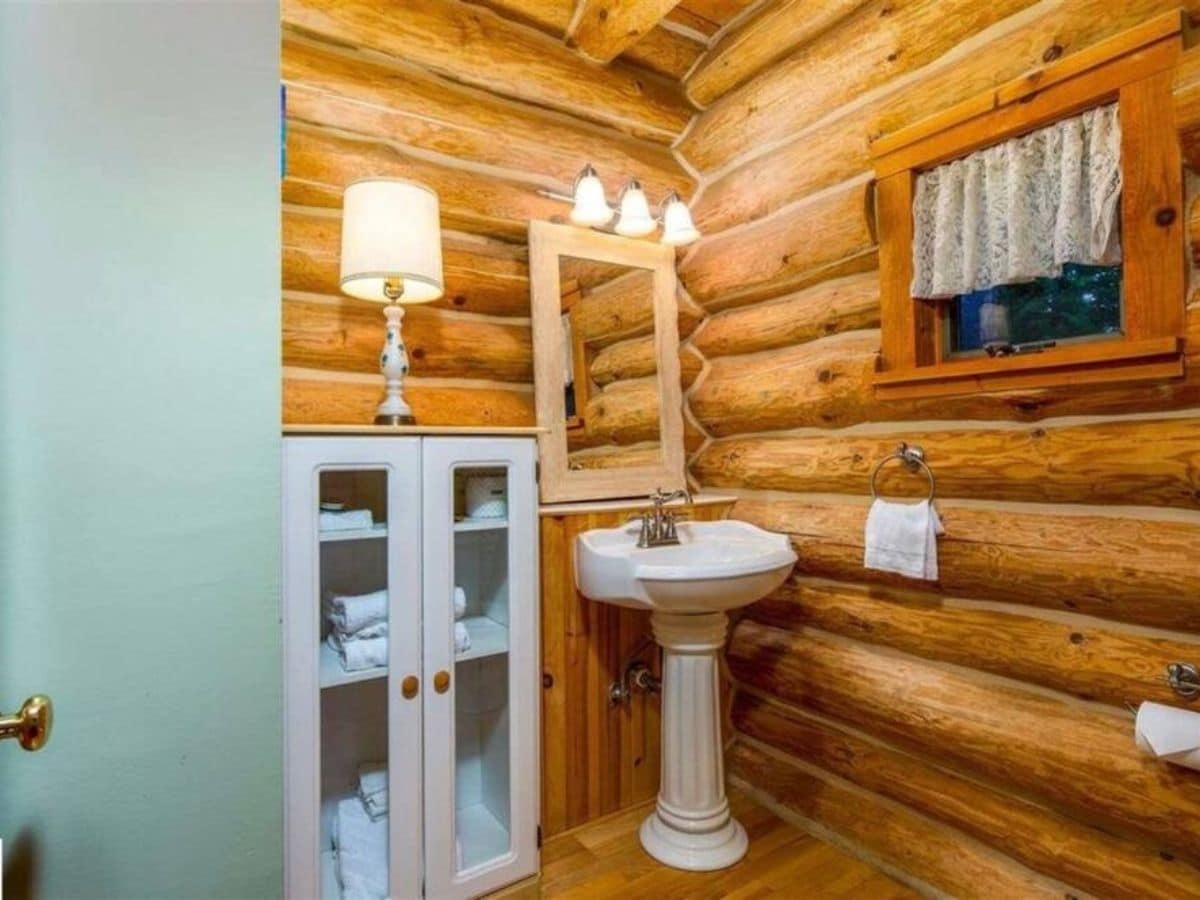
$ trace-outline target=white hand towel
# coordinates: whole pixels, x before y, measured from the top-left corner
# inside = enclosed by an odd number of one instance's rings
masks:
[[[372,512],[368,509],[360,510],[338,511],[319,511],[319,531],[335,531],[365,529],[371,529],[374,524]]]
[[[1144,702],[1138,707],[1135,724],[1135,740],[1138,747],[1145,753],[1156,758],[1195,770],[1200,769],[1200,712],[1173,707],[1151,702]]]
[[[465,592],[462,587],[456,586],[454,590],[454,595],[453,599],[454,605],[454,616],[456,620],[463,618],[466,612],[467,605]]]
[[[339,654],[344,671],[351,672],[388,665],[388,640],[387,636],[364,639],[342,639],[335,630],[327,639],[328,645]]]
[[[945,534],[940,519],[930,500],[925,500],[915,504],[897,503],[877,499],[873,503],[868,514],[865,533],[864,567],[894,573],[911,578],[937,581],[938,577],[937,535]]]
[[[386,621],[387,616],[388,594],[387,589],[360,595],[330,595],[327,604],[327,617],[333,626],[346,635],[352,635],[370,626]]]
[[[386,764],[381,762],[363,763],[359,767],[359,776],[358,793],[368,814],[373,821],[387,815],[388,809],[388,789]]]
[[[386,898],[388,893],[388,821],[385,817],[373,822],[357,796],[339,800],[336,813],[336,870],[344,898]]]
[[[454,631],[455,653],[463,653],[470,649],[471,645],[471,639],[470,634],[464,622],[455,622]]]

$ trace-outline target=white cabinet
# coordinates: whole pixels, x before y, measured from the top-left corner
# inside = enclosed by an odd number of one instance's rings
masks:
[[[284,443],[286,897],[336,900],[341,896],[464,898],[478,896],[536,873],[539,796],[538,698],[539,694],[535,442],[527,438],[402,436],[398,437],[288,437]]]

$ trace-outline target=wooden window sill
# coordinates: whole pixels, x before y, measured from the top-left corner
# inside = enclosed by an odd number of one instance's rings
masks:
[[[877,373],[874,380],[877,397],[884,399],[922,398],[987,391],[1026,389],[1120,381],[1173,378],[1183,376],[1182,340],[1178,336],[1137,340],[1106,341],[1078,344],[1027,355],[977,358],[943,362],[933,365]]]

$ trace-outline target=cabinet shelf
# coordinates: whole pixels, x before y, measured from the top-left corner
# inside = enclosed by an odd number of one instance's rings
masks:
[[[456,663],[493,656],[508,652],[509,638],[508,628],[492,619],[485,616],[476,616],[463,619],[471,638],[471,647],[466,651],[456,655]]]
[[[347,672],[342,666],[339,655],[326,642],[321,642],[319,654],[319,684],[322,689],[361,682],[381,678],[386,678],[388,671],[387,666],[375,667],[351,672]]]
[[[470,532],[502,530],[508,528],[508,520],[496,518],[466,518],[455,521],[453,529],[457,532]]]
[[[387,523],[378,523],[370,528],[362,529],[328,530],[319,531],[320,543],[378,539],[387,538]]]

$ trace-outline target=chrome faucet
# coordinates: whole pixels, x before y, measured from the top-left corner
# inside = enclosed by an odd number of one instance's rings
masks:
[[[676,524],[680,514],[665,509],[665,504],[676,499],[685,499],[689,505],[693,502],[691,493],[686,489],[677,490],[667,494],[660,487],[649,497],[652,506],[631,517],[631,520],[640,518],[641,524],[637,546],[642,549],[667,545],[675,545],[680,544]]]

